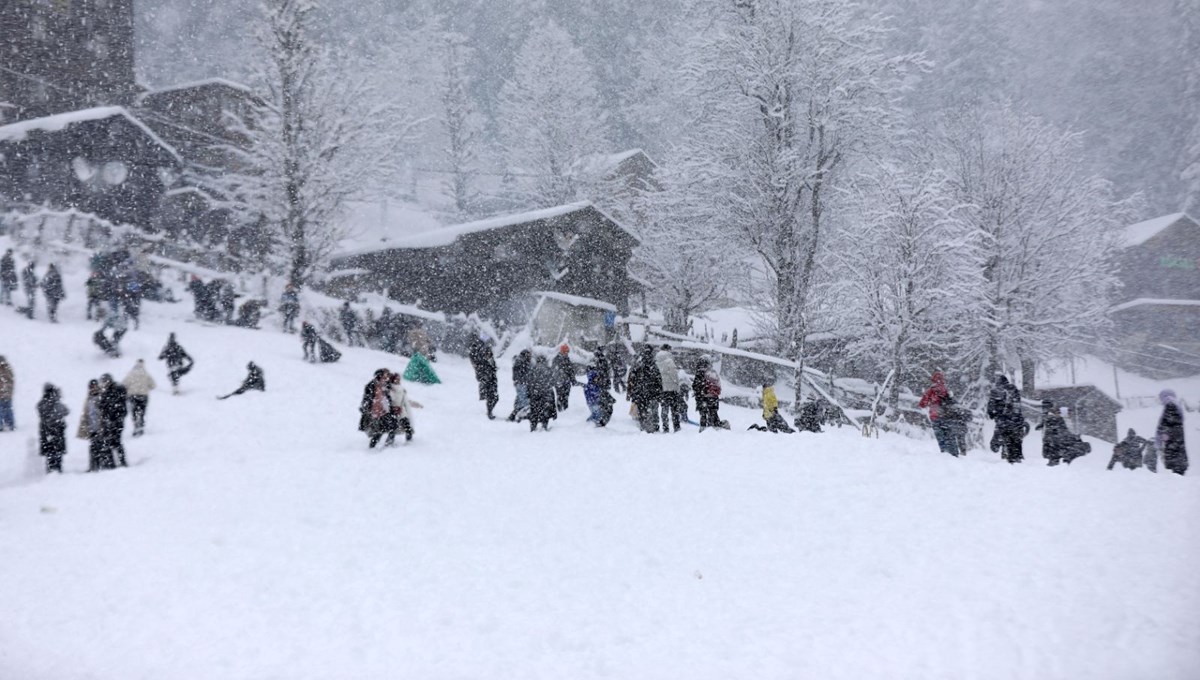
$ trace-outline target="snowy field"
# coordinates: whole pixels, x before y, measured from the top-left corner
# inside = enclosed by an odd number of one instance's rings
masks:
[[[356,426],[361,388],[378,366],[402,368],[405,360],[353,348],[336,365],[306,365],[297,337],[185,322],[192,304],[147,305],[142,328],[126,337],[124,359],[106,360],[90,343],[78,275],[73,275],[60,326],[27,322],[0,308],[0,350],[17,372],[17,432],[0,434],[0,678],[18,680],[116,679],[539,678],[900,678],[1190,680],[1200,676],[1200,417],[1187,415],[1194,471],[1188,476],[1105,470],[1111,447],[1093,441],[1094,453],[1070,467],[1044,468],[1036,434],[1026,440],[1027,464],[1010,467],[983,450],[957,460],[937,454],[933,443],[890,436],[867,440],[849,428],[818,435],[770,435],[744,431],[759,414],[725,407],[734,431],[645,436],[622,411],[605,431],[587,427],[581,391],[547,434],[484,417],[468,364],[452,357],[435,364],[445,384],[408,387],[421,403],[412,444],[370,453]],[[34,404],[45,380],[63,387],[73,433],[88,379],[107,371],[120,378],[143,356],[160,385],[150,404],[145,437],[127,440],[131,468],[89,476],[85,441],[71,439],[65,475],[45,478],[30,451],[36,434]],[[198,361],[180,396],[172,396],[158,354],[170,330]],[[214,400],[238,385],[249,359],[264,367],[268,392]],[[501,412],[511,403],[511,387],[502,379]]]

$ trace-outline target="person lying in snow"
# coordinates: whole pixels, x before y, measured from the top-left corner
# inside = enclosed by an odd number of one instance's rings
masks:
[[[218,397],[218,399],[226,399],[233,396],[242,394],[251,390],[265,391],[265,379],[261,368],[251,361],[247,366],[249,373],[239,388],[230,394]]]

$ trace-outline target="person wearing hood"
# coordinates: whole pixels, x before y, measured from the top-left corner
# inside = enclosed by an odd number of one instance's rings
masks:
[[[636,410],[640,429],[648,433],[658,432],[659,422],[658,412],[659,398],[661,394],[662,378],[655,362],[654,349],[648,345],[643,347],[635,359],[628,376],[628,391],[627,398],[632,401]]]
[[[1069,433],[1065,421],[1051,400],[1045,399],[1041,402],[1043,420],[1034,428],[1043,432],[1043,456],[1047,461],[1048,466],[1057,466],[1063,458],[1069,439]]]
[[[701,358],[698,363],[692,384],[692,389],[699,416],[699,425],[701,433],[708,427],[721,428],[722,424],[719,415],[719,402],[721,391],[721,382],[718,374],[708,358]]]
[[[569,356],[570,348],[566,343],[558,347],[558,352],[551,363],[551,368],[553,376],[557,410],[561,412],[568,409],[570,392],[576,381],[575,376],[575,370]]]
[[[544,430],[548,430],[549,421],[557,417],[556,404],[554,390],[554,374],[545,356],[538,355],[534,361],[529,371],[528,382],[528,391],[530,431],[535,431],[540,423]]]
[[[958,457],[957,439],[950,431],[948,420],[942,417],[942,404],[950,396],[944,380],[944,374],[940,371],[935,371],[931,377],[931,385],[926,391],[919,402],[918,407],[923,409],[928,408],[928,414],[940,451]]]
[[[681,419],[683,408],[681,404],[679,371],[668,344],[663,344],[661,348],[655,355],[655,364],[660,376],[661,391],[658,398],[661,405],[661,425],[663,433],[679,432],[681,427]]]
[[[128,393],[132,419],[134,428],[131,436],[138,437],[144,434],[145,424],[145,415],[148,405],[149,393],[156,388],[155,382],[146,370],[143,358],[138,360],[122,382]]]
[[[1174,391],[1166,388],[1160,392],[1159,398],[1164,408],[1157,427],[1155,443],[1163,458],[1164,468],[1179,475],[1184,475],[1189,467],[1184,438],[1183,414]]]
[[[589,408],[590,414],[587,422],[593,422],[597,428],[606,426],[612,416],[614,399],[607,389],[605,369],[600,367],[598,360],[594,360],[588,367],[584,390],[585,400]],[[597,359],[601,356],[601,352],[597,352]]]
[[[100,390],[98,401],[101,420],[100,437],[102,441],[103,459],[107,467],[121,466],[127,467],[126,455],[122,440],[126,417],[128,413],[127,403],[128,399],[127,391],[123,385],[117,382],[107,373],[100,378]]]
[[[13,370],[4,356],[0,356],[0,432],[15,430],[14,414],[12,405],[15,389],[15,384]]]
[[[66,418],[70,412],[62,402],[59,389],[48,382],[44,387],[43,396],[36,406],[39,419],[39,452],[46,460],[46,468],[47,474],[54,472],[62,473],[62,459],[66,452]]]
[[[472,365],[478,385],[479,400],[485,401],[488,419],[494,419],[493,410],[499,400],[497,367],[491,345],[486,336],[478,335],[473,340],[469,350],[469,360]]]
[[[507,420],[512,421],[519,421],[527,415],[529,408],[528,384],[530,371],[532,367],[532,352],[527,349],[520,352],[514,357],[511,375],[515,390],[514,408]]]

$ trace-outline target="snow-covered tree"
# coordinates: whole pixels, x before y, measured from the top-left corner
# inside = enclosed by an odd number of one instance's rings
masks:
[[[448,173],[444,188],[452,201],[455,215],[459,220],[474,215],[477,210],[477,198],[476,181],[478,169],[478,147],[481,141],[482,119],[470,94],[467,67],[470,51],[465,36],[450,31],[442,35],[440,99],[442,105],[440,123],[444,136],[441,158]]]
[[[963,220],[963,207],[956,203],[948,179],[927,152],[913,150],[901,162],[877,161],[856,181],[850,193],[857,212],[834,259],[847,302],[843,320],[852,339],[847,348],[848,354],[894,375],[889,395],[889,405],[896,408],[901,384],[913,384],[927,376],[932,360],[952,358],[962,351],[958,343],[971,301],[977,297],[980,281],[977,236]]]
[[[1182,88],[1185,120],[1184,125],[1189,131],[1183,146],[1180,165],[1182,169],[1181,178],[1184,182],[1182,209],[1192,215],[1200,214],[1200,70],[1194,66],[1200,58],[1200,0],[1176,0],[1177,12],[1180,19],[1180,46],[1178,60],[1186,66]]]
[[[258,36],[259,55],[252,81],[260,94],[262,104],[234,124],[248,142],[245,146],[226,147],[238,160],[242,171],[219,173],[209,181],[221,200],[245,222],[262,226],[264,243],[280,245],[278,257],[268,248],[266,253],[296,285],[303,285],[345,235],[340,219],[346,203],[386,183],[415,122],[376,95],[359,69],[346,68],[334,53],[319,43],[313,31],[315,4],[312,0],[266,0]]]
[[[697,161],[696,180],[707,184],[699,194],[708,197],[706,219],[728,230],[734,243],[748,248],[761,259],[768,279],[767,307],[773,319],[780,353],[803,362],[806,338],[812,329],[815,283],[828,236],[831,193],[845,167],[881,145],[893,126],[895,102],[913,58],[888,56],[882,47],[887,30],[887,18],[866,12],[857,3],[838,0],[729,0],[721,3],[701,2],[708,11],[692,13],[705,18],[680,78],[679,114],[692,116],[686,153]]]
[[[1098,343],[1109,324],[1108,312],[1119,284],[1114,262],[1120,228],[1131,221],[1137,199],[1115,200],[1110,184],[1101,178],[1084,175],[1079,169],[1081,134],[1058,129],[1040,119],[1007,105],[969,112],[952,123],[945,145],[945,166],[958,201],[968,206],[963,217],[977,234],[982,267],[982,283],[970,314],[971,322],[963,330],[964,366],[971,366],[984,381],[995,371],[1020,365],[1027,374],[1030,363],[1067,354],[1073,342]]]
[[[531,208],[557,205],[579,199],[581,162],[587,156],[607,151],[609,147],[606,119],[597,92],[591,66],[568,33],[553,22],[546,22],[531,32],[515,59],[513,76],[501,90],[498,120],[500,139],[513,181],[514,199],[519,206]]]

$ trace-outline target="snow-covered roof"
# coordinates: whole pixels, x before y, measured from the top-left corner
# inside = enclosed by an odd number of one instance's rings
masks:
[[[652,165],[656,165],[652,159],[640,148],[635,148],[611,154],[597,154],[586,156],[580,159],[577,167],[585,172],[593,174],[602,174],[614,171],[624,162],[639,155],[644,156]]]
[[[106,106],[67,112],[44,117],[21,121],[0,127],[0,142],[19,142],[25,140],[31,132],[45,132],[49,133],[62,131],[74,124],[99,121],[117,117],[123,118],[147,136],[157,145],[166,151],[179,162],[183,162],[178,153],[147,126],[131,114],[123,106]]]
[[[574,306],[589,307],[601,309],[612,312],[617,312],[617,308],[612,304],[595,299],[548,291],[537,291],[532,293],[533,295],[562,302]]]
[[[1116,312],[1135,307],[1146,306],[1189,306],[1200,307],[1200,300],[1176,299],[1166,299],[1138,298],[1115,306],[1109,311]]]
[[[587,210],[594,210],[634,238],[638,239],[634,233],[588,201],[569,204],[514,214],[505,215],[429,231],[402,238],[384,244],[344,251],[336,256],[340,258],[362,255],[394,249],[414,249],[444,247],[452,244],[461,236],[525,224],[560,217]]]
[[[140,99],[160,94],[204,87],[215,86],[221,86],[248,94],[253,94],[251,88],[243,84],[222,78],[215,77],[200,80],[177,84],[165,87],[152,89],[140,95]]]
[[[1141,245],[1180,220],[1189,217],[1184,213],[1176,213],[1148,220],[1125,227],[1122,237],[1124,247],[1130,247]]]

